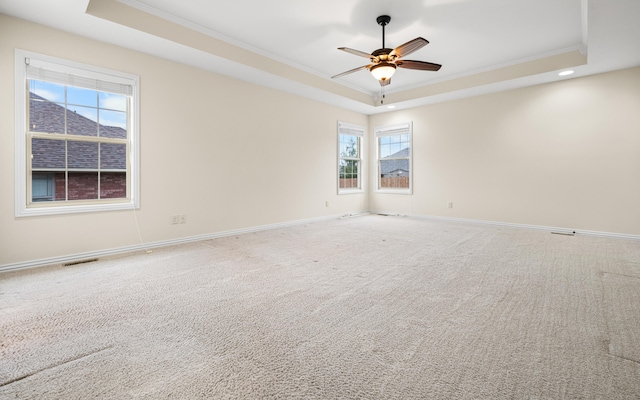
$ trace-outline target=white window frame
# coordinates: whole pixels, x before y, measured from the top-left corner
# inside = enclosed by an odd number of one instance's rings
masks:
[[[70,61],[23,50],[15,49],[15,56],[15,216],[18,217],[131,209],[140,207],[140,186],[139,81],[138,76]],[[105,199],[97,201],[82,200],[59,202],[30,202],[30,178],[28,174],[31,156],[28,152],[30,148],[28,144],[27,123],[28,101],[26,88],[27,80],[27,63],[54,72],[58,77],[58,83],[64,84],[63,79],[78,79],[83,82],[76,86],[107,92],[98,85],[121,85],[130,86],[131,91],[128,128],[128,141],[129,163],[127,167],[127,199]]]
[[[412,122],[405,123],[382,126],[374,127],[374,137],[376,141],[376,192],[383,193],[406,194],[412,194],[413,184],[413,128]],[[393,188],[381,187],[381,170],[380,147],[380,138],[386,136],[404,135],[402,134],[409,134],[409,155],[408,159],[409,171],[409,188]]]
[[[363,155],[365,131],[365,127],[358,125],[340,121],[338,121],[337,146],[337,186],[338,194],[351,194],[364,192],[364,159]],[[358,167],[358,187],[354,188],[340,188],[340,162],[343,160],[353,160],[357,161]],[[358,158],[346,158],[341,156],[340,147],[340,135],[349,135],[358,137]]]

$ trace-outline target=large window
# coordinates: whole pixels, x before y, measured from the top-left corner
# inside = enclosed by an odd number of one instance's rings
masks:
[[[338,194],[362,192],[362,140],[364,136],[364,127],[342,122],[338,122]]]
[[[406,123],[397,125],[377,127],[373,130],[376,140],[378,175],[377,190],[382,191],[410,194],[412,189],[412,123]]]
[[[17,50],[16,59],[16,216],[120,209],[138,206],[139,193],[137,109],[137,77]]]

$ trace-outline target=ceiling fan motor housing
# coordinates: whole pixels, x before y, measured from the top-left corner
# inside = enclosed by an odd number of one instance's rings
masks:
[[[377,59],[381,61],[394,61],[390,59],[389,55],[393,50],[394,49],[386,48],[380,48],[382,49],[378,49],[371,53],[372,59]]]

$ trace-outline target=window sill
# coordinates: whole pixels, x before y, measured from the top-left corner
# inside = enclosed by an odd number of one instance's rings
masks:
[[[376,192],[374,193],[385,194],[397,194],[412,195],[412,189],[378,189],[374,191]]]
[[[26,217],[39,216],[56,215],[80,213],[128,210],[139,208],[139,205],[130,200],[117,203],[101,204],[89,204],[67,205],[56,206],[36,207],[28,207],[21,209],[17,209],[15,215],[17,217]]]
[[[359,194],[361,194],[365,192],[363,189],[339,189],[338,191],[338,195]]]

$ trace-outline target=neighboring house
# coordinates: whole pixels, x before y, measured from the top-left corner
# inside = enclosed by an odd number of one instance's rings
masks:
[[[32,142],[32,201],[79,200],[113,198],[126,198],[126,145],[73,140],[71,135],[68,140],[56,140],[44,138],[34,138]],[[95,121],[48,100],[34,93],[30,93],[29,129],[33,132],[53,133],[83,136],[98,136],[112,138],[126,138],[127,132],[122,128],[102,125]],[[65,112],[66,114],[66,133],[65,130]]]
[[[380,174],[382,178],[388,178],[402,176],[408,176],[409,172],[409,148],[405,148],[397,152],[386,157],[381,159],[380,168]],[[396,159],[398,158],[405,158],[403,159]]]

